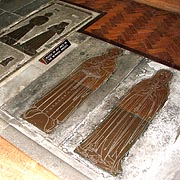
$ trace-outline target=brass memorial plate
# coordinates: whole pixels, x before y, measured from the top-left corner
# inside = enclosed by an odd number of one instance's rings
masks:
[[[130,89],[126,96],[121,100],[117,107],[112,110],[111,112],[94,132],[81,144],[74,151],[86,158],[93,163],[112,174],[115,175],[119,173],[121,169],[121,161],[131,147],[145,130],[158,110],[163,106],[167,99],[169,94],[169,82],[172,77],[172,73],[167,70],[159,70],[151,79],[144,80],[139,83]]]
[[[121,54],[121,50],[118,48],[112,48],[114,49],[109,49],[109,51],[100,56],[94,57],[88,60],[83,63],[71,74],[66,78],[57,86],[41,99],[37,102],[25,113],[24,112],[23,118],[34,125],[38,128],[47,133],[50,133],[56,126],[60,122],[64,122],[65,118],[69,116],[71,112],[75,110],[79,105],[81,103],[94,91],[100,87],[106,81],[107,81],[112,74],[115,70],[116,66],[116,58]]]

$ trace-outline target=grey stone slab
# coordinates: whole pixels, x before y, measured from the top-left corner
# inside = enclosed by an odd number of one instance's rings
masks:
[[[42,56],[36,58],[29,63],[25,66],[19,70],[17,71],[8,78],[7,78],[0,83],[0,106],[6,102],[8,100],[14,97],[19,93],[32,82],[46,71],[56,64],[59,61],[65,56],[66,56],[75,48],[89,37],[83,38],[85,36],[82,34],[76,33],[71,36],[73,37],[69,37],[71,44],[71,46],[65,51],[61,54],[54,60],[50,63],[51,64],[46,65],[40,62],[39,60]],[[1,54],[3,55],[4,52],[6,52],[5,55],[7,55],[6,53],[10,54],[9,50],[8,52],[4,50],[9,48],[5,46],[2,47],[2,51]],[[4,72],[6,70],[8,71],[4,73],[7,75],[10,72],[10,68],[9,70],[7,66],[5,70],[4,68]],[[21,60],[20,56],[19,55],[17,59]],[[3,68],[5,67],[1,67],[1,71]],[[15,68],[15,70],[17,66],[16,64]],[[9,66],[11,65],[13,64],[9,64]],[[3,77],[2,75],[1,73],[1,77]],[[73,38],[77,37],[76,38],[76,39]]]
[[[50,2],[50,0],[37,0],[33,1],[30,3],[15,11],[13,12],[21,16],[25,16],[37,9],[41,6],[45,4],[46,3]]]
[[[3,12],[5,13],[1,13],[0,16],[0,30],[8,26],[18,20],[20,17],[19,15],[16,15],[9,12]]]
[[[53,66],[59,61],[61,61],[61,59],[65,56],[66,56],[79,45],[75,43],[70,41],[69,39],[69,41],[71,44],[67,49],[60,54],[57,56],[59,57],[57,57],[47,65],[48,64],[45,64],[39,61],[40,58],[44,56],[42,56],[38,59],[37,57],[37,61],[33,61],[32,64],[33,65],[41,70],[41,73],[45,72]],[[55,49],[53,48],[51,49],[46,53],[43,55],[47,56],[45,55],[52,51],[52,49]],[[63,42],[58,43],[60,44]]]
[[[1,108],[12,116],[17,117],[17,119],[11,119],[10,123],[33,139],[60,158],[84,173],[90,178],[94,180],[98,179],[107,180],[120,180],[134,179],[143,180],[145,179],[150,180],[150,177],[159,177],[163,179],[163,175],[157,161],[166,164],[166,167],[162,167],[163,171],[168,169],[168,166],[173,167],[173,160],[175,169],[174,170],[170,177],[177,178],[178,169],[176,168],[177,164],[173,159],[175,157],[179,155],[179,152],[173,151],[169,147],[173,145],[177,136],[177,133],[180,122],[180,108],[179,106],[180,102],[179,98],[180,91],[179,87],[180,81],[180,72],[173,69],[151,61],[145,60],[141,61],[141,57],[134,55],[136,54],[126,53],[118,58],[117,63],[117,70],[110,79],[78,108],[67,120],[67,121],[57,128],[54,133],[50,135],[46,135],[38,131],[29,124],[22,120],[20,116],[30,106],[45,93],[65,77],[75,68],[86,59],[102,53],[108,48],[113,47],[112,45],[91,38],[88,39],[78,47],[71,52],[54,66],[26,88],[18,95],[9,101]],[[163,108],[159,111],[146,132],[145,132],[131,149],[123,164],[123,173],[116,177],[112,176],[93,165],[76,154],[74,150],[80,143],[84,139],[96,128],[103,119],[120,100],[125,93],[135,84],[142,80],[150,77],[160,69],[168,69],[173,72],[173,78],[170,87],[170,94],[168,99]],[[174,157],[170,160],[163,157],[169,153]],[[157,170],[155,175],[153,166]],[[128,68],[126,73],[125,71],[127,66]],[[63,155],[59,154],[63,151]],[[130,65],[132,62],[132,68]],[[67,72],[64,71],[66,68]]]
[[[180,155],[179,157],[180,151],[180,138],[178,138],[174,143],[169,146],[167,151],[163,153],[163,158],[157,158],[153,165],[150,169],[151,173],[152,171],[151,177],[151,179],[158,180],[178,180],[180,179]],[[149,180],[150,180],[150,178],[148,179]]]
[[[1,133],[1,132],[9,126],[9,124],[7,122],[0,118],[0,135]]]
[[[41,74],[41,70],[38,68],[32,65],[30,65],[18,75],[14,76],[15,77],[11,79],[4,84],[2,85],[0,85],[0,105],[4,104],[5,102],[15,96],[20,92],[28,85],[34,80]]]
[[[1,0],[0,2],[0,6],[2,10],[3,9],[7,11],[12,11],[21,7],[33,1],[34,0],[22,0],[24,1],[16,0],[7,0],[9,1],[5,0]]]
[[[0,63],[4,62],[2,61],[7,61],[8,58],[12,58],[9,62],[8,64],[4,65],[0,64],[0,81],[8,75],[12,73],[14,71],[21,67],[24,63],[30,59],[30,56],[27,55],[5,44],[0,42]]]
[[[52,3],[43,8],[40,9],[36,11],[36,12],[25,19],[21,21],[14,26],[8,29],[2,36],[4,36],[11,32],[20,28],[24,31],[23,27],[27,25],[31,29],[25,28],[29,30],[24,34],[17,40],[11,44],[10,45],[19,50],[33,56],[39,54],[43,50],[50,46],[54,43],[56,43],[84,23],[85,23],[89,22],[87,21],[92,18],[92,14],[85,10],[74,8],[76,7],[65,4],[63,3],[58,2],[56,3]],[[29,24],[33,24],[30,22],[34,21],[34,17],[36,24],[38,21],[39,25],[29,26],[28,25]],[[31,47],[27,46],[24,43],[30,42],[28,41],[31,40]],[[45,17],[47,13],[51,13],[51,16]],[[5,36],[5,38],[5,40],[0,40],[8,44]],[[47,40],[43,41],[45,37],[48,37]],[[44,35],[46,32],[46,36],[41,36],[39,35]],[[32,44],[32,38],[36,38],[34,39]],[[38,47],[35,46],[37,46],[37,42],[39,43]],[[14,37],[11,39],[15,39]]]
[[[106,51],[106,49],[115,47],[109,44],[93,38],[90,39],[83,43],[72,51],[36,80],[33,82],[19,94],[14,98],[6,103],[4,107],[10,114],[17,118],[21,122],[25,123],[21,118],[21,116],[30,106],[51,89],[55,86],[83,62],[92,57],[98,56],[99,55]],[[120,55],[117,61],[117,70],[106,83],[88,98],[84,104],[80,107],[78,109],[64,124],[60,125],[60,127],[55,130],[54,134],[48,135],[48,138],[54,142],[54,144],[59,144],[72,130],[74,128],[87,116],[87,114],[95,108],[112,89],[116,87],[118,83],[120,83],[122,79],[126,77],[126,75],[130,73],[135,66],[142,60],[142,56],[141,58],[133,54],[128,54],[130,55],[126,55],[125,54],[126,58]],[[31,130],[36,132],[38,130],[34,127],[27,125],[32,128]],[[133,56],[135,58],[129,58]],[[41,135],[47,138],[47,136]],[[38,131],[38,133],[42,133]],[[96,46],[93,45],[96,44]]]
[[[0,9],[0,15],[5,11],[1,9]]]
[[[20,149],[34,160],[39,163],[52,172],[64,180],[75,180],[79,179],[84,180],[88,180],[88,178],[73,168],[57,157],[55,156],[47,150],[42,147],[38,144],[24,135],[13,127],[11,126],[10,126],[4,130],[1,134],[2,138],[3,137],[15,146]],[[1,127],[1,120],[0,122],[0,129]],[[0,130],[1,132],[1,128]]]

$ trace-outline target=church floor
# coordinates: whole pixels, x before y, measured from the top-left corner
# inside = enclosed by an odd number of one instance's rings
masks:
[[[1,0],[0,5],[0,134],[1,155],[3,162],[0,166],[0,175],[5,179],[13,174],[23,178],[27,174],[31,177],[37,171],[37,179],[43,179],[47,172],[49,179],[75,180],[79,179],[86,180],[91,179],[96,180],[151,180],[178,180],[180,176],[180,147],[180,101],[179,97],[180,91],[180,74],[179,70],[180,64],[180,46],[179,41],[180,17],[177,13],[169,12],[131,1],[104,0],[96,3],[84,0],[70,1],[27,0],[20,2],[15,0],[9,2]],[[19,171],[20,166],[28,167]],[[18,161],[18,167],[14,164]]]

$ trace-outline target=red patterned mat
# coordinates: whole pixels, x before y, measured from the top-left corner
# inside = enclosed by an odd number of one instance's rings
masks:
[[[133,1],[127,0],[103,0],[99,1],[79,0],[66,0],[67,2],[96,11],[101,12],[101,16],[92,23],[81,29],[81,33],[82,32],[95,37],[114,44],[127,49],[145,56],[151,59],[167,65],[180,70],[180,15],[166,11],[157,9],[143,4],[137,3]]]

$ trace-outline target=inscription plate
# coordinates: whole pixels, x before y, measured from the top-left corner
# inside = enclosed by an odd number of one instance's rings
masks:
[[[43,62],[44,64],[48,64],[52,61],[57,57],[71,45],[71,43],[67,40],[65,40],[65,41],[61,43],[52,50],[46,55],[41,59],[40,58],[40,62]]]

